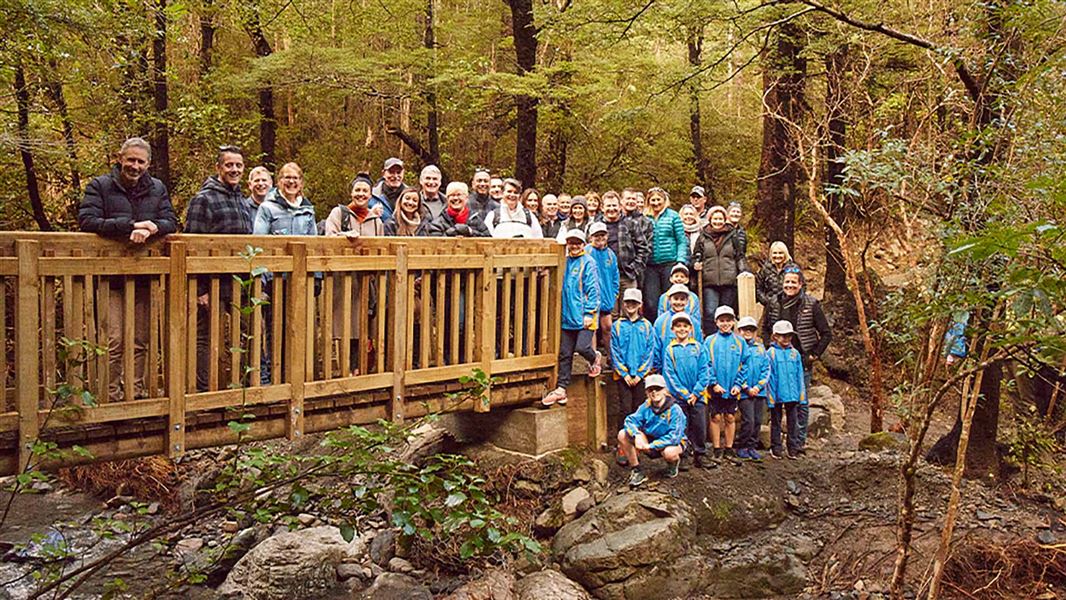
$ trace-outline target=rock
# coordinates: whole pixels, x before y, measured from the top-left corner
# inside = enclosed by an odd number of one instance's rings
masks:
[[[202,549],[205,543],[203,538],[199,537],[193,537],[180,540],[176,543],[174,549],[176,554],[180,557],[190,555]]]
[[[317,520],[315,516],[307,513],[300,513],[297,517],[297,519],[302,526],[308,527],[315,523],[316,519]]]
[[[806,585],[806,569],[800,560],[783,545],[772,543],[754,543],[745,547],[753,549],[749,552],[736,552],[725,555],[720,563],[709,568],[705,576],[704,592],[715,598],[749,598],[794,597],[801,593]]]
[[[578,487],[566,493],[561,500],[561,506],[562,512],[566,515],[574,515],[577,511],[578,506],[583,500],[591,498],[588,490],[583,487]]]
[[[363,574],[363,567],[357,564],[349,563],[342,563],[336,566],[336,570],[337,580],[344,581],[356,577],[361,577]]]
[[[160,510],[161,506],[159,502],[151,502],[146,508],[146,514],[151,515],[156,515]]]
[[[223,595],[243,594],[245,600],[291,600],[320,597],[337,583],[337,566],[343,563],[360,563],[366,552],[365,544],[357,537],[349,543],[344,541],[337,526],[320,526],[302,530],[282,533],[271,537],[256,546],[239,560],[218,590]]]
[[[591,481],[593,476],[589,469],[583,466],[578,466],[573,472],[572,476],[574,481],[581,483],[587,483]]]
[[[831,428],[835,431],[842,431],[845,424],[846,412],[844,404],[840,396],[834,392],[828,385],[813,385],[808,391],[808,401],[810,406],[824,409],[829,413]]]
[[[997,515],[978,509],[977,509],[975,514],[976,518],[980,521],[988,521],[997,520],[1001,518]]]
[[[818,542],[811,538],[806,536],[799,536],[792,541],[791,545],[794,553],[797,558],[805,562],[810,561],[816,555],[820,548]]]
[[[799,485],[795,481],[791,480],[786,480],[786,488],[789,493],[794,495],[798,495],[801,493],[801,489]]]
[[[1037,541],[1042,544],[1047,545],[1051,545],[1056,543],[1056,535],[1050,530],[1045,529],[1040,531],[1037,535]]]
[[[391,571],[401,573],[409,573],[414,570],[414,566],[408,561],[399,557],[394,557],[388,561],[388,569]]]
[[[513,484],[512,489],[519,495],[527,497],[541,497],[544,493],[544,489],[540,484],[523,479],[519,479]]]
[[[829,412],[822,407],[812,406],[809,408],[808,429],[808,437],[813,439],[826,437],[832,432],[831,417]]]
[[[370,544],[369,551],[370,558],[374,564],[385,567],[396,554],[396,534],[395,530],[389,529],[381,531],[375,536]]]
[[[598,484],[602,486],[606,486],[608,482],[609,470],[609,466],[604,461],[597,459],[593,459],[590,461],[590,465],[593,475],[593,480]]]
[[[898,450],[902,451],[909,448],[909,440],[903,433],[881,432],[876,432],[868,435],[861,440],[858,446],[860,450],[865,450],[873,452],[880,452],[888,450]]]
[[[595,506],[595,502],[592,497],[588,497],[583,499],[577,504],[575,513],[579,516],[582,515]]]
[[[737,495],[723,489],[712,487],[707,490],[708,496],[704,498],[696,513],[698,533],[712,535],[718,538],[740,538],[776,525],[786,518],[784,502],[789,498],[795,498],[795,495],[787,495],[783,498],[773,495]]]
[[[506,571],[495,569],[489,571],[479,579],[469,582],[445,597],[444,600],[515,600],[514,587],[516,583],[514,575]]]
[[[44,493],[52,491],[54,487],[50,482],[46,481],[35,481],[31,486],[32,491],[40,493]]]
[[[232,534],[237,532],[239,527],[238,523],[234,521],[223,521],[220,527],[223,532]]]
[[[625,493],[611,498],[562,528],[554,537],[552,550],[564,573],[600,598],[642,597],[630,593],[630,587],[637,587],[641,577],[652,575],[668,579],[675,576],[676,557],[685,557],[696,532],[692,510],[682,501],[657,492],[639,491]],[[686,596],[690,590],[680,590],[680,583],[675,595]]]
[[[772,445],[771,440],[771,429],[768,424],[760,425],[759,437],[762,448],[770,449]]]
[[[433,595],[429,588],[423,585],[413,578],[407,575],[395,573],[383,573],[374,580],[373,585],[364,591],[353,594],[352,598],[362,600],[433,600]]]
[[[543,570],[529,575],[518,581],[515,586],[516,600],[591,600],[591,596],[579,585],[558,571],[550,570]]]
[[[537,516],[534,523],[534,533],[539,536],[544,537],[549,537],[553,535],[564,525],[569,521],[568,516],[563,513],[558,503],[554,503]]]

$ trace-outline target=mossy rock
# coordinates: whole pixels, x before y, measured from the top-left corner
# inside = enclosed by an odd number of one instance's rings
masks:
[[[880,452],[888,450],[906,450],[909,446],[909,440],[904,434],[900,433],[888,432],[883,431],[868,435],[860,441],[858,446],[860,450],[865,450],[873,452]]]

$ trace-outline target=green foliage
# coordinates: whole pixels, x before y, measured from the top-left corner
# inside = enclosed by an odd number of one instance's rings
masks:
[[[1022,469],[1024,487],[1028,487],[1030,482],[1030,469],[1055,468],[1053,458],[1058,456],[1060,448],[1057,440],[1054,434],[1037,412],[1035,406],[1029,405],[1025,414],[1020,415],[1016,421],[1013,436],[1009,443],[1008,450],[1008,456],[1010,461]]]

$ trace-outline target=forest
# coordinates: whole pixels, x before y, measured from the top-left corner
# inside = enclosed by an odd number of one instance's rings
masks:
[[[812,285],[843,334],[827,373],[854,385],[869,433],[891,428],[911,441],[893,468],[900,486],[892,508],[894,554],[883,582],[896,598],[908,587],[937,598],[941,578],[954,576],[949,558],[956,516],[974,479],[1046,504],[1062,530],[1061,450],[1066,430],[1066,148],[1066,5],[1052,0],[803,0],[787,1],[594,0],[0,0],[0,230],[73,231],[85,183],[107,170],[124,138],[143,135],[153,146],[152,174],[166,184],[179,215],[213,168],[219,145],[242,146],[248,166],[300,163],[319,219],[347,197],[348,182],[360,170],[376,175],[387,156],[407,161],[408,184],[423,165],[438,164],[445,180],[469,180],[474,168],[488,168],[546,193],[662,186],[679,207],[692,185],[704,185],[713,204],[740,201],[750,219],[751,254],[766,259],[770,240],[782,240],[819,275]],[[941,543],[925,550],[931,566],[909,565],[921,518],[921,473],[927,462],[945,467],[947,507]],[[991,572],[985,582],[1006,597],[1049,598],[1033,574],[993,585]],[[966,359],[945,366],[945,334],[962,321]],[[1061,545],[1045,559],[1062,584],[1066,571]]]

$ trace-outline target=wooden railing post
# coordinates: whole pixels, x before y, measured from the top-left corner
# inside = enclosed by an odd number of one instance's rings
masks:
[[[565,245],[558,250],[558,265],[555,272],[551,278],[551,283],[549,295],[549,322],[550,348],[552,353],[558,355],[560,349],[562,325],[561,321],[562,295],[562,288],[566,270],[567,260]],[[556,361],[552,374],[553,387],[558,385],[558,361]]]
[[[18,415],[19,439],[17,452],[19,472],[25,471],[32,458],[33,446],[39,436],[39,424],[38,420],[39,398],[39,295],[41,290],[39,270],[40,243],[32,240],[16,240],[16,249],[18,272],[14,319],[15,325],[15,392]]]
[[[393,422],[402,423],[404,419],[405,406],[404,402],[406,369],[408,348],[407,327],[409,306],[408,305],[408,249],[406,244],[393,244],[392,249],[396,255],[396,266],[390,291],[392,303],[390,309],[393,316],[392,339],[392,360],[393,380],[392,393],[389,406],[389,416]],[[379,348],[377,352],[384,352],[386,348]],[[385,290],[379,290],[380,295]],[[377,318],[384,318],[383,314]]]
[[[477,316],[480,320],[478,324],[480,345],[479,354],[482,369],[488,377],[492,376],[492,363],[495,357],[496,344],[497,312],[497,285],[494,261],[494,250],[490,244],[486,244],[482,246],[484,262],[482,268],[482,285],[480,289],[481,299],[481,312]],[[475,412],[489,412],[491,405],[491,385],[483,397],[475,402],[474,407]]]
[[[289,279],[289,291],[287,298],[286,330],[288,342],[286,350],[285,364],[287,371],[287,378],[291,388],[291,394],[286,432],[288,438],[293,439],[302,435],[304,431],[304,389],[306,374],[306,342],[309,330],[314,324],[307,322],[308,313],[307,292],[307,245],[302,242],[290,242],[287,247],[293,259],[293,269]]]
[[[170,242],[169,246],[170,260],[170,269],[167,282],[167,308],[165,316],[168,335],[167,358],[167,393],[169,400],[169,411],[165,445],[167,454],[171,457],[178,457],[186,451],[185,436],[186,380],[188,335],[195,339],[196,332],[187,330],[186,324],[190,308],[188,301],[187,249],[185,242]],[[195,353],[192,353],[192,370],[196,368]]]

